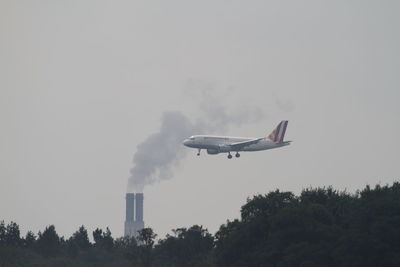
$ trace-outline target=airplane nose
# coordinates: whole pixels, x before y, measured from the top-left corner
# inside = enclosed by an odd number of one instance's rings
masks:
[[[183,145],[187,146],[189,141],[190,140],[186,139],[183,141]]]

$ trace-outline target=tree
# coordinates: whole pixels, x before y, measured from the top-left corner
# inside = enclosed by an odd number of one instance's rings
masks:
[[[19,226],[14,221],[7,225],[0,220],[0,266],[96,266],[177,267],[190,266],[195,267],[294,266],[331,266],[387,266],[391,267],[400,266],[400,184],[396,182],[392,186],[386,185],[368,186],[355,194],[337,191],[330,188],[306,188],[298,197],[290,192],[273,191],[265,195],[258,195],[248,200],[241,208],[241,218],[226,222],[219,229],[214,238],[206,229],[199,225],[174,229],[169,235],[155,243],[156,234],[148,227],[139,232],[138,241],[134,238],[124,237],[113,239],[108,228],[104,231],[100,229],[93,230],[94,246],[89,242],[87,230],[82,226],[66,241],[58,236],[52,224],[36,237],[30,230],[24,238],[20,238]]]
[[[140,253],[138,245],[136,239],[133,237],[125,236],[123,237],[117,238],[114,243],[114,248],[113,252],[120,258],[124,258],[128,260],[133,266],[140,266],[140,262],[141,262],[139,253]]]
[[[142,230],[138,231],[139,234],[137,238],[143,246],[147,247],[148,248],[152,248],[154,244],[154,241],[157,235],[155,234],[151,228],[143,228]]]
[[[277,191],[271,192],[264,196],[260,195],[254,196],[252,200],[248,199],[246,204],[241,208],[241,216],[243,221],[248,221],[255,217],[264,216],[271,216],[279,212],[280,210],[297,202],[297,200],[292,192],[280,192],[279,190],[275,190]]]
[[[69,238],[68,243],[75,245],[78,249],[83,250],[87,250],[91,245],[89,241],[88,235],[87,231],[83,225]]]
[[[0,244],[5,244],[6,229],[5,225],[4,220],[1,220],[0,223]]]
[[[138,248],[138,257],[139,263],[146,267],[151,266],[152,260],[152,251],[154,243],[154,241],[157,235],[155,234],[151,228],[143,228],[142,230],[138,231],[138,235],[137,239],[138,239],[140,245]]]
[[[54,225],[49,225],[51,226],[46,227],[42,234],[40,231],[38,234],[37,247],[39,251],[42,255],[49,256],[54,256],[59,254],[61,249],[61,245],[60,238],[56,232]]]
[[[201,226],[195,225],[188,229],[184,228],[179,228],[172,231],[174,235],[167,235],[166,239],[160,240],[156,246],[154,251],[155,257],[155,266],[208,266],[211,260],[210,256],[213,248],[214,237],[205,229]]]
[[[27,248],[33,248],[36,242],[36,238],[35,234],[32,231],[28,231],[23,241],[24,247]]]
[[[300,196],[296,197],[292,193],[275,191],[263,196],[259,195],[249,200],[242,208],[242,219],[233,221],[221,226],[216,235],[215,250],[215,259],[218,266],[229,266],[233,267],[244,266],[400,266],[400,219],[400,184],[396,182],[391,186],[382,186],[378,185],[374,188],[368,187],[354,195],[336,191],[331,188],[310,188],[303,190]]]
[[[105,232],[98,228],[94,231],[93,232],[93,236],[95,243],[95,247],[103,249],[110,250],[113,248],[114,242],[113,238],[112,238],[110,229],[107,227]]]
[[[7,226],[5,230],[6,231],[5,236],[5,244],[7,245],[14,246],[18,246],[22,244],[22,241],[20,237],[20,232],[18,224],[17,224],[14,222],[10,222]]]
[[[251,199],[247,199],[247,203],[241,207],[241,221],[228,222],[227,225],[222,226],[215,236],[217,237],[215,254],[218,266],[257,266],[264,261],[260,259],[264,256],[263,248],[270,234],[271,222],[272,218],[288,207],[294,206],[298,204],[298,200],[292,192],[281,192],[277,190],[271,192],[266,195],[256,195]]]

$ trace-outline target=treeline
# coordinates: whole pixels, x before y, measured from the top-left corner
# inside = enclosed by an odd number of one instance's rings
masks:
[[[151,228],[145,228],[140,232],[138,238],[113,238],[109,229],[96,229],[92,234],[94,242],[90,242],[87,230],[82,226],[68,239],[59,236],[52,224],[36,235],[29,231],[24,237],[20,236],[19,226],[13,222],[6,224],[0,221],[0,266],[36,266],[40,267],[99,266],[176,267],[191,266],[197,267],[282,266],[400,266],[400,184],[396,181],[393,185],[368,187],[354,194],[338,191],[330,187],[304,189],[298,197],[290,192],[273,191],[265,195],[258,195],[248,200],[241,208],[241,219],[229,221],[221,227],[214,236],[201,226],[195,225],[189,228],[174,229],[171,234],[159,240]]]

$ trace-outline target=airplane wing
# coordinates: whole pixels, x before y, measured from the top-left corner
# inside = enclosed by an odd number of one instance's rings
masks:
[[[250,145],[255,144],[264,139],[265,138],[256,138],[258,139],[254,139],[240,142],[230,144],[229,146],[234,150],[243,148],[244,147]]]

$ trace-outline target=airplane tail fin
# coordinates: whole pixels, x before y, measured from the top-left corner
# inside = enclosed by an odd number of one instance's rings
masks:
[[[284,121],[286,120],[282,121],[278,124],[278,125],[268,137],[268,139],[276,143],[282,143],[283,141],[286,130],[288,123],[288,121]]]

